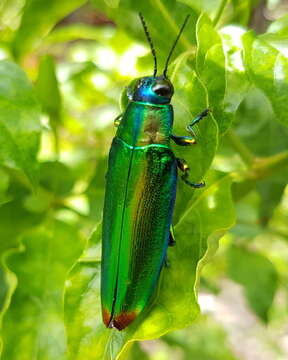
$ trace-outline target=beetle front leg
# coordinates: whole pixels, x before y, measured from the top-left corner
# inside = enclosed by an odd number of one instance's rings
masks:
[[[193,135],[191,136],[179,136],[172,134],[170,136],[173,141],[178,145],[183,146],[187,146],[192,145],[197,143],[195,137],[192,127],[196,124],[202,119],[208,115],[209,111],[209,109],[205,109],[202,113],[197,116],[191,123],[192,124],[188,124],[186,128],[187,131]]]
[[[205,109],[204,111],[197,116],[196,117],[192,122],[190,122],[192,123],[187,125],[186,130],[194,135],[193,129],[192,129],[194,125],[195,125],[202,119],[208,115],[209,111],[209,109]]]
[[[205,186],[205,183],[195,183],[191,182],[188,180],[189,174],[189,167],[187,163],[184,159],[176,158],[178,168],[184,173],[181,175],[181,179],[188,185],[194,188],[201,188]]]
[[[188,136],[179,136],[171,134],[170,136],[173,141],[178,145],[183,146],[189,146],[197,143],[194,137]]]

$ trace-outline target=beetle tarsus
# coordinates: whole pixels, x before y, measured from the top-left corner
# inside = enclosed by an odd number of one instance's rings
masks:
[[[179,136],[172,134],[171,133],[170,137],[177,145],[184,146],[188,146],[193,145],[197,143],[195,133],[194,135],[193,126],[196,124],[202,119],[207,116],[210,110],[208,109],[206,109],[196,117],[191,123],[187,125],[186,130],[193,136]]]
[[[184,177],[186,175],[182,175],[181,178],[186,184],[194,188],[201,188],[205,187],[205,182],[199,183],[195,183],[191,182]]]
[[[191,123],[192,124],[187,125],[186,129],[188,129],[186,130],[194,135],[193,129],[192,129],[195,124],[196,124],[202,119],[208,115],[210,111],[209,109],[206,109],[197,116],[195,118]]]
[[[168,245],[171,247],[176,245],[176,243],[172,227],[171,225],[169,236],[169,241]]]

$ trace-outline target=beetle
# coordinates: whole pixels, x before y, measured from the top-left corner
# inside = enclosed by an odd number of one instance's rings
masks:
[[[163,73],[157,77],[157,62],[156,53],[144,19],[140,12],[140,19],[154,59],[154,76],[146,76],[139,79],[127,91],[129,102],[125,111],[116,121],[117,131],[110,148],[106,181],[102,234],[101,297],[103,321],[106,327],[121,330],[128,326],[149,303],[157,285],[160,273],[166,258],[167,246],[175,244],[172,228],[172,217],[176,194],[177,168],[182,172],[181,179],[194,188],[204,187],[204,183],[194,183],[189,181],[189,167],[183,159],[176,158],[170,146],[171,140],[179,145],[188,146],[196,143],[192,127],[208,114],[207,108],[186,127],[192,136],[177,136],[172,133],[173,119],[173,108],[170,102],[174,91],[173,86],[167,74],[170,59],[189,17],[187,16],[168,55]]]

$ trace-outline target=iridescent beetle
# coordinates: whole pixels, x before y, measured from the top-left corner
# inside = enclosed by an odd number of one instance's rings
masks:
[[[125,111],[121,116],[116,135],[113,140],[109,155],[109,164],[106,180],[105,202],[103,217],[101,284],[101,296],[103,321],[107,327],[121,330],[128,326],[148,304],[157,285],[161,269],[164,263],[168,245],[174,244],[173,231],[171,231],[172,217],[176,193],[177,167],[182,173],[181,178],[187,184],[195,188],[203,187],[203,183],[193,183],[188,180],[189,168],[185,160],[176,158],[170,146],[171,139],[177,144],[183,146],[191,145],[196,143],[194,136],[177,136],[172,134],[173,118],[173,108],[170,102],[174,91],[173,86],[167,75],[168,65],[174,49],[189,17],[187,16],[169,53],[162,75],[157,76],[157,60],[155,51],[143,17],[139,14],[154,60],[154,74],[139,79],[132,89],[128,90],[129,103]],[[207,108],[187,126],[187,130],[193,135],[192,127],[208,114]]]

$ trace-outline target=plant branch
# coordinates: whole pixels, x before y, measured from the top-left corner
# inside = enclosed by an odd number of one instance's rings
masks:
[[[229,141],[232,146],[238,153],[242,159],[245,164],[249,167],[251,167],[254,162],[255,158],[255,156],[247,147],[236,134],[233,130],[229,129],[226,134],[226,137]]]
[[[257,180],[269,176],[277,171],[281,170],[282,169],[287,166],[288,166],[288,151],[285,151],[268,157],[260,158],[255,158],[254,164],[251,168],[252,177],[256,179]]]
[[[218,9],[214,19],[213,22],[214,28],[217,25],[221,17],[225,7],[226,7],[228,1],[226,0],[222,0],[220,5]]]

